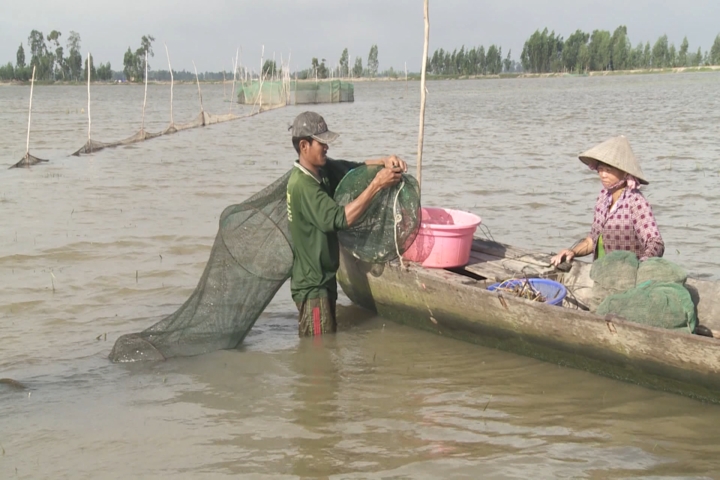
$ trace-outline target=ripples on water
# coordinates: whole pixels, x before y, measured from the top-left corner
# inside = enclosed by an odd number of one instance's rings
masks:
[[[419,332],[369,317],[354,306],[341,309],[346,328],[319,344],[297,338],[295,312],[287,286],[282,289],[240,349],[152,365],[111,365],[105,358],[118,335],[141,330],[177,308],[194,289],[209,253],[223,207],[243,200],[287,171],[294,157],[286,127],[303,108],[294,107],[78,158],[66,156],[87,141],[84,87],[36,87],[30,152],[52,161],[38,168],[0,172],[0,377],[16,378],[30,388],[19,392],[0,383],[0,477],[126,478],[130,476],[222,477],[440,478],[499,478],[714,477],[720,470],[716,450],[718,407]],[[717,186],[719,176],[720,74],[429,82],[423,177],[424,203],[476,212],[498,241],[550,251],[566,247],[587,233],[600,183],[575,155],[614,134],[627,134],[651,184],[645,191],[654,208],[666,243],[666,257],[685,266],[692,274],[717,278],[720,273]],[[332,128],[343,134],[329,155],[354,161],[394,152],[414,163],[417,138],[418,84],[356,84],[356,104],[316,106]],[[108,141],[128,137],[141,126],[142,87],[99,86],[92,89],[93,138]],[[24,155],[28,87],[0,87],[0,121],[7,126],[0,144],[0,158],[8,167]],[[168,124],[169,86],[150,86],[145,128],[157,132]],[[175,122],[187,122],[200,110],[194,86],[175,87]],[[207,112],[227,112],[221,85],[202,87]]]

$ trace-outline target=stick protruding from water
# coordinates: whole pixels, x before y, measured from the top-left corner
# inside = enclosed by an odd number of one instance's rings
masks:
[[[29,158],[29,147],[30,131],[31,123],[32,101],[36,66],[33,66],[33,69],[31,81],[31,88],[29,104],[28,126],[27,133],[26,150],[25,159],[28,160]]]

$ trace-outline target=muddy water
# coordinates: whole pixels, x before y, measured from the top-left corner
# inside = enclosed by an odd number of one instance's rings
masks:
[[[294,157],[286,128],[301,107],[289,107],[253,117],[77,158],[66,156],[87,141],[87,99],[84,87],[36,87],[30,152],[52,162],[33,169],[0,172],[0,378],[13,378],[28,387],[23,390],[0,382],[0,478],[223,478],[288,478],[311,477],[352,478],[713,478],[720,474],[716,446],[720,408],[576,371],[411,330],[370,316],[341,298],[342,332],[320,344],[296,338],[295,310],[285,285],[240,349],[149,365],[113,365],[106,358],[117,336],[145,328],[177,308],[194,289],[207,259],[223,207],[243,200],[287,171]],[[693,275],[717,279],[720,274],[720,163],[720,73],[709,74],[440,82],[430,82],[423,176],[424,204],[464,209],[480,215],[495,240],[555,252],[587,234],[599,181],[576,158],[577,153],[614,134],[627,134],[651,184],[645,191],[652,203],[666,243],[666,257],[685,266]],[[356,84],[355,104],[317,106],[332,128],[342,133],[330,156],[358,160],[395,152],[413,163],[417,140],[418,84]],[[142,87],[99,86],[92,89],[92,137],[109,142],[132,135],[141,126]],[[24,155],[29,87],[1,86],[0,91],[0,160],[9,167]],[[162,130],[169,122],[169,86],[150,86],[145,121],[148,131]],[[200,109],[195,86],[175,88],[174,121],[188,122]],[[203,86],[204,109],[215,114],[230,111],[222,85]]]

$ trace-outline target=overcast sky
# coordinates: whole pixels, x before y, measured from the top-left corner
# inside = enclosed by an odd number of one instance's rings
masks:
[[[200,71],[230,71],[237,46],[242,48],[242,63],[258,71],[262,44],[265,48],[265,58],[286,59],[291,54],[291,70],[307,68],[313,56],[326,59],[328,65],[335,65],[344,47],[349,49],[352,62],[360,54],[364,66],[372,43],[378,44],[380,71],[391,67],[402,70],[406,61],[409,71],[419,71],[423,44],[423,0],[233,0],[0,0],[0,63],[15,62],[18,45],[23,42],[28,57],[27,39],[31,30],[36,29],[47,35],[53,29],[62,32],[61,43],[64,47],[70,30],[80,33],[83,55],[90,50],[96,62],[111,62],[113,69],[122,70],[123,55],[129,46],[135,51],[143,34],[155,36],[155,57],[150,63],[153,68],[168,68],[162,42],[167,42],[174,70],[191,69],[193,59]],[[566,37],[578,28],[590,33],[594,29],[614,30],[618,25],[626,25],[633,47],[640,41],[653,43],[664,33],[678,48],[684,36],[688,37],[691,52],[709,50],[720,29],[720,0],[596,0],[430,0],[430,50],[495,44],[503,48],[503,56],[512,48],[512,58],[517,61],[525,41],[535,30],[546,28]]]

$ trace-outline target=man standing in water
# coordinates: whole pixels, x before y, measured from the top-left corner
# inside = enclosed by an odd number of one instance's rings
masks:
[[[339,246],[337,232],[348,228],[354,224],[368,208],[376,193],[400,182],[402,172],[407,171],[406,163],[394,155],[380,159],[365,161],[365,165],[381,165],[385,167],[379,171],[368,187],[353,201],[343,207],[334,202],[335,189],[346,172],[363,164],[327,158],[328,145],[339,136],[329,130],[322,116],[314,112],[304,112],[296,117],[292,127],[292,143],[299,156],[289,179],[287,189],[287,204],[289,227],[292,239],[294,258],[291,276],[291,293],[299,311],[299,334],[304,337],[336,332],[335,308],[337,296],[336,273],[339,267]]]

